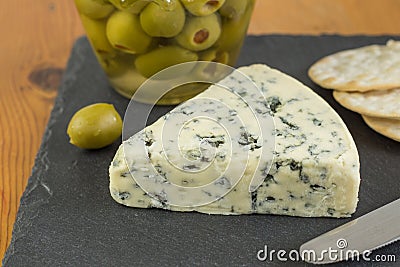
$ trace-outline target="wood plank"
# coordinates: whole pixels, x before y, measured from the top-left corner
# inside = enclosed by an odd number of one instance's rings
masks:
[[[394,0],[286,0],[274,1],[258,0],[249,30],[252,34],[273,33],[306,34],[331,34],[338,33],[346,35],[355,34],[369,34],[373,35],[384,34],[400,34],[400,18],[399,13],[400,7],[400,1]]]

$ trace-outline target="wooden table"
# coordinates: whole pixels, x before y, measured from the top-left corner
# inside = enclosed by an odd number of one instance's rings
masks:
[[[84,33],[72,0],[16,0],[14,1],[1,1],[0,6],[0,111],[0,259],[2,259],[9,242],[20,199],[30,175],[36,154],[57,92],[57,88],[75,39]],[[333,33],[349,35],[354,34],[400,34],[400,0],[331,0],[327,1],[315,0],[258,0],[249,30],[250,34],[278,33],[283,34],[310,34]]]

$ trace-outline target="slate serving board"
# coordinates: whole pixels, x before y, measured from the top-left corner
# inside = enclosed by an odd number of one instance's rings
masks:
[[[304,242],[346,222],[351,219],[309,218],[263,215],[225,216],[171,212],[154,209],[135,209],[116,204],[110,196],[108,189],[108,166],[118,146],[118,142],[104,149],[96,151],[83,151],[69,144],[66,132],[67,125],[73,113],[83,106],[97,102],[112,102],[122,116],[129,101],[111,90],[91,50],[86,38],[82,37],[75,43],[43,141],[19,209],[11,243],[3,261],[4,266],[147,266],[184,265],[206,266],[269,265],[273,266],[285,264],[276,258],[262,262],[257,259],[257,252],[267,245],[269,250],[284,249],[288,252],[299,247]],[[400,197],[400,144],[376,133],[367,127],[360,116],[343,108],[334,101],[330,91],[321,89],[307,77],[307,69],[314,61],[323,56],[341,50],[376,43],[385,43],[389,38],[400,39],[392,36],[290,36],[268,35],[264,36],[249,36],[246,40],[238,65],[246,65],[254,63],[265,63],[295,77],[316,91],[341,115],[353,135],[360,154],[362,180],[359,205],[353,219]],[[394,254],[400,262],[400,242],[378,249],[372,256],[379,254]],[[153,114],[152,120],[167,112],[168,108],[157,108]],[[371,262],[353,262],[354,266],[371,266]],[[291,266],[305,266],[304,262],[289,262]],[[383,266],[394,266],[396,263],[387,263]],[[345,266],[349,263],[338,264]]]

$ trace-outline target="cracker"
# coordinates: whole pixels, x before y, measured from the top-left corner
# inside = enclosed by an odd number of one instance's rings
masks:
[[[363,118],[367,125],[374,130],[379,133],[383,135],[392,139],[400,142],[400,120],[395,119],[379,118],[362,115]]]
[[[359,92],[352,92],[334,91],[333,96],[337,102],[346,108],[359,113],[365,115],[376,117],[389,118],[393,118],[400,119],[400,87],[395,89],[387,90],[370,91],[361,93]]]
[[[362,92],[372,90],[385,90],[400,87],[400,41],[389,40],[386,45],[372,45],[359,48],[342,51],[325,57],[319,60],[312,65],[308,72],[309,77],[316,83],[325,88],[343,91],[358,91]]]

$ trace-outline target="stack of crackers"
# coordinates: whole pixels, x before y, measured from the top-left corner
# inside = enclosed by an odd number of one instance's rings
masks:
[[[400,41],[389,40],[385,45],[372,45],[354,49],[342,51],[325,57],[314,63],[310,68],[308,73],[310,78],[316,83],[322,87],[328,89],[333,89],[333,95],[336,101],[346,108],[359,113],[370,128],[383,135],[400,142]]]

